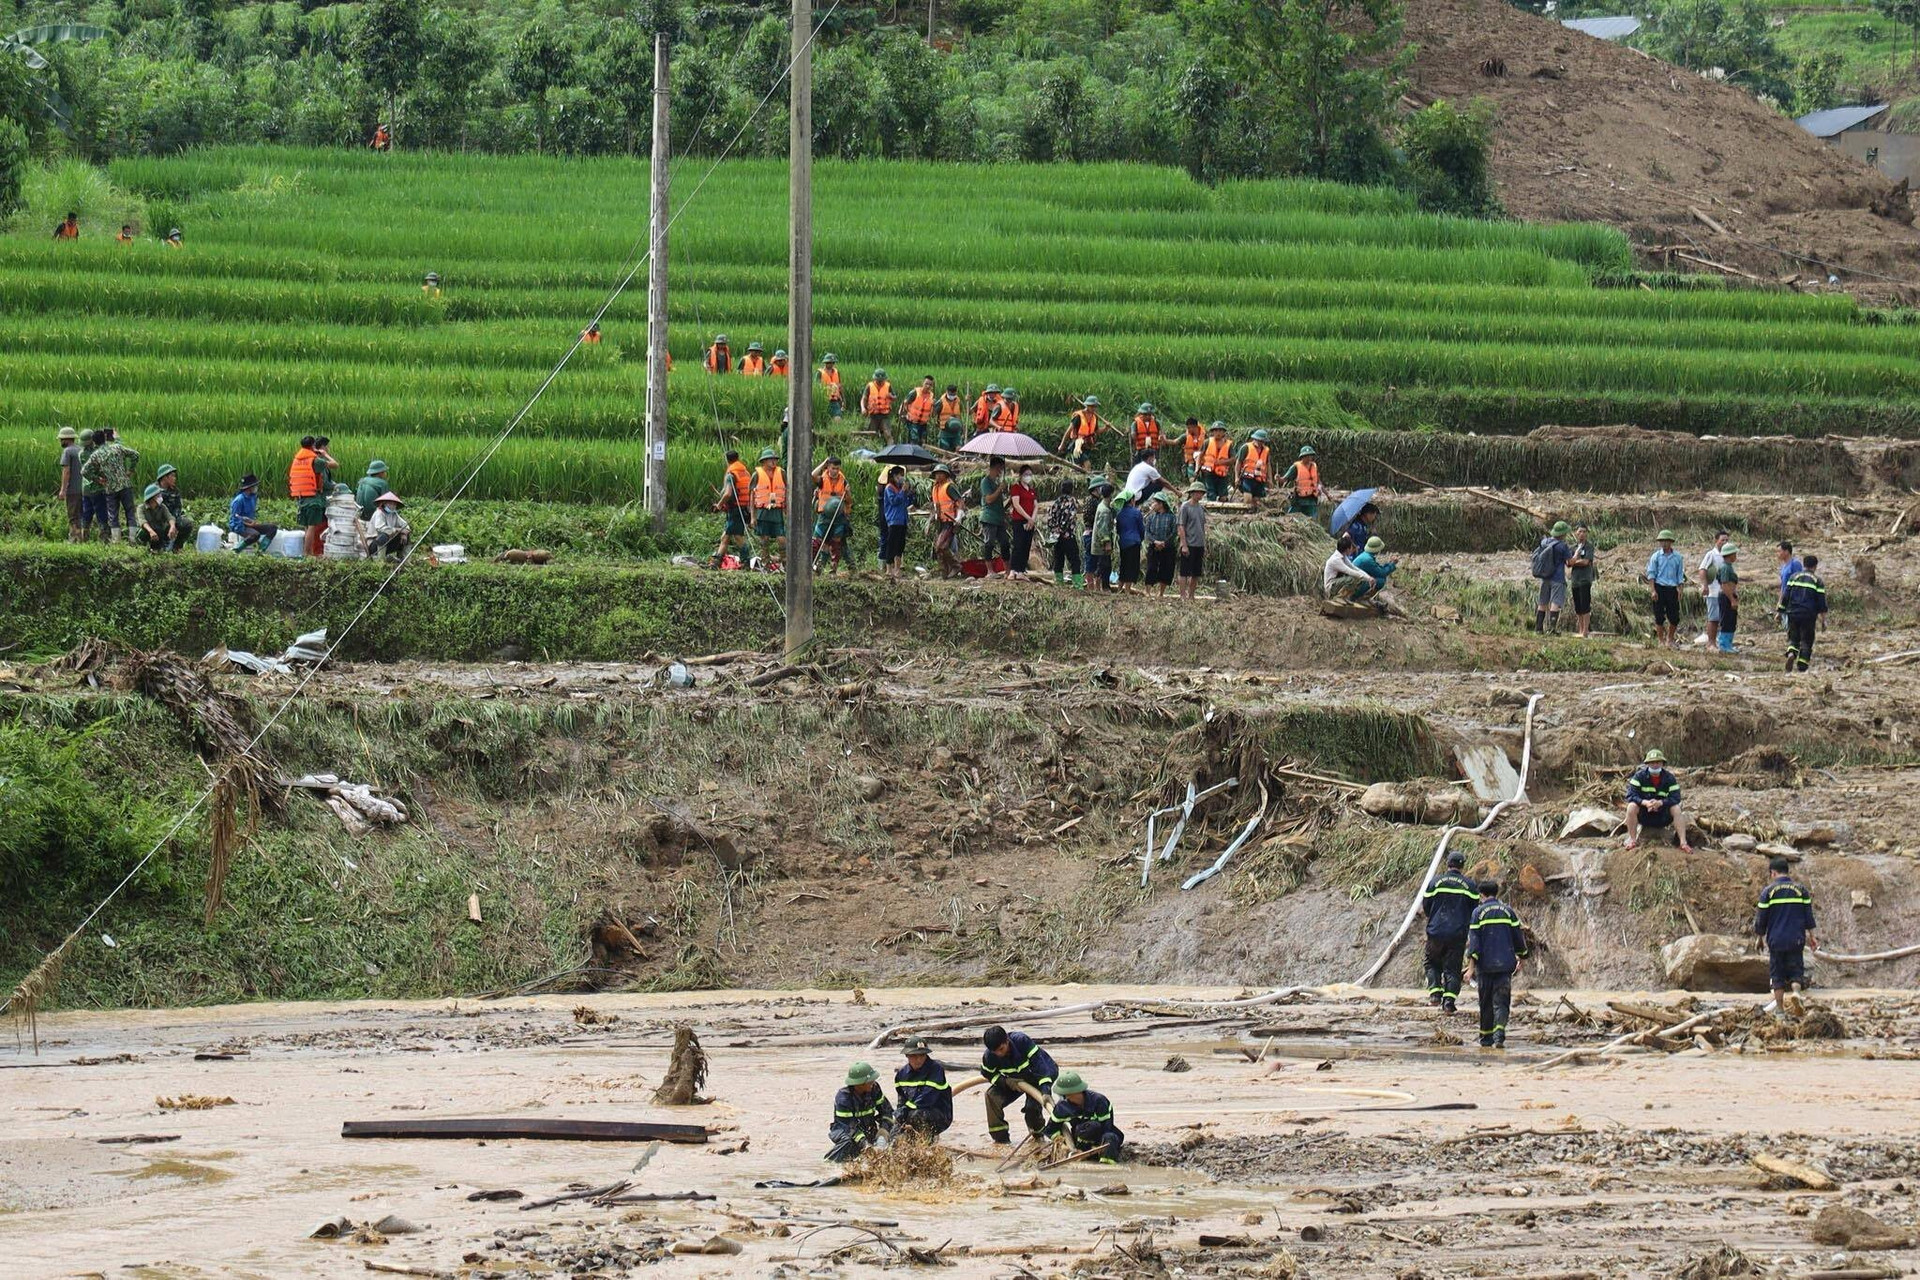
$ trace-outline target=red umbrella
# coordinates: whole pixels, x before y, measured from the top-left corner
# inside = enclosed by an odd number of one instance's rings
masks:
[[[997,456],[1011,458],[1039,458],[1049,456],[1048,452],[1040,443],[1024,433],[991,431],[977,436],[962,446],[959,452],[987,456]]]

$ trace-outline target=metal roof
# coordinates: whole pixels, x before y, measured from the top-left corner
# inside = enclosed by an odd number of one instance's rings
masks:
[[[1600,17],[1568,19],[1562,22],[1563,26],[1603,40],[1622,40],[1636,33],[1642,26],[1641,19],[1631,16]]]
[[[1797,118],[1796,123],[1815,137],[1826,138],[1835,136],[1889,110],[1888,103],[1843,106],[1812,112]]]

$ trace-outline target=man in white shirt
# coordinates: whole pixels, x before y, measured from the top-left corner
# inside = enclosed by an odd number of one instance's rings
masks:
[[[1721,587],[1718,579],[1720,569],[1726,564],[1721,550],[1731,536],[1729,530],[1721,529],[1716,532],[1714,544],[1701,560],[1698,571],[1703,595],[1706,605],[1706,641],[1709,648],[1717,647],[1720,622]]]
[[[1128,475],[1125,490],[1137,494],[1144,505],[1156,491],[1166,487],[1163,477],[1154,464],[1155,450],[1142,450],[1135,455],[1135,462]]]
[[[1355,551],[1352,539],[1344,533],[1339,538],[1336,548],[1323,565],[1323,593],[1327,599],[1364,600],[1377,590],[1373,577],[1353,565],[1351,558]]]

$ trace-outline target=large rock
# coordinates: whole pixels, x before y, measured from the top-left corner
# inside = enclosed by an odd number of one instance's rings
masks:
[[[1561,839],[1595,836],[1603,837],[1613,835],[1624,828],[1624,818],[1618,811],[1589,806],[1574,809],[1569,813],[1560,833]]]
[[[1911,1245],[1912,1237],[1908,1232],[1898,1229],[1859,1209],[1844,1206],[1831,1205],[1822,1209],[1810,1226],[1810,1237],[1815,1243],[1838,1246],[1857,1251],[1871,1251],[1905,1249]]]
[[[1480,805],[1472,794],[1457,787],[1418,780],[1404,783],[1383,782],[1370,785],[1361,797],[1360,806],[1369,815],[1401,822],[1473,826],[1480,822]]]
[[[1662,953],[1668,985],[1679,989],[1726,992],[1764,992],[1769,990],[1767,956],[1749,951],[1742,941],[1725,935],[1699,934],[1681,937],[1663,947]]]

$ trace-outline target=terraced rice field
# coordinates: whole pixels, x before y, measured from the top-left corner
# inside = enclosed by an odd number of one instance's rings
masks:
[[[1628,422],[1723,434],[1857,432],[1920,436],[1920,331],[1835,296],[1630,286],[1627,243],[1608,228],[1489,223],[1412,214],[1395,193],[1288,181],[1199,187],[1175,171],[1126,166],[963,168],[878,163],[821,165],[817,189],[817,350],[837,352],[851,393],[880,364],[903,386],[927,372],[974,395],[988,381],[1018,386],[1031,432],[1056,438],[1071,397],[1096,392],[1118,419],[1136,400],[1154,400],[1166,421],[1224,418],[1235,428],[1417,427],[1514,433],[1542,422]],[[448,488],[544,376],[643,245],[648,176],[641,162],[233,150],[116,163],[112,177],[185,232],[185,248],[116,244],[103,227],[70,244],[25,235],[0,240],[0,491],[39,493],[49,488],[53,428],[113,425],[144,454],[143,468],[170,460],[214,488],[251,469],[276,484],[297,435],[330,433],[342,458],[385,457],[413,494]],[[676,506],[704,507],[724,442],[771,443],[786,393],[776,380],[706,376],[699,354],[714,332],[784,346],[785,176],[779,165],[678,166],[672,250],[672,485]],[[608,314],[603,346],[583,348],[471,490],[478,497],[626,501],[639,491],[646,347],[644,271]],[[418,283],[429,269],[444,278],[442,297],[424,297]],[[828,445],[851,445],[848,418],[828,430]]]

